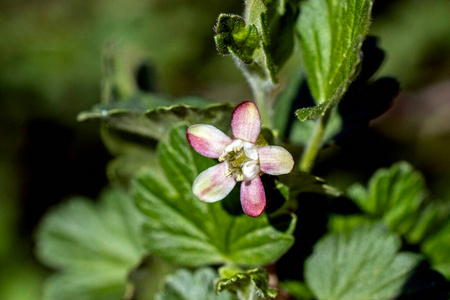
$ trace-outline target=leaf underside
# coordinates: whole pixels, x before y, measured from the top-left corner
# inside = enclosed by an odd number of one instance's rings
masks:
[[[297,30],[299,34],[310,90],[316,102],[320,107],[313,109],[301,109],[297,113],[300,120],[314,119],[323,114],[325,110],[338,102],[358,73],[358,66],[360,62],[360,50],[369,27],[372,4],[372,0],[344,0],[340,1],[328,0],[310,0],[303,2],[299,19],[297,23]]]

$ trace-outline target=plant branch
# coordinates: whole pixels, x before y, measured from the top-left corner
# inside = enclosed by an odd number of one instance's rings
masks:
[[[331,114],[332,108],[330,108],[325,111],[324,115],[317,120],[316,126],[312,136],[302,156],[300,163],[300,171],[310,173],[314,165],[316,158],[321,147],[327,123]]]

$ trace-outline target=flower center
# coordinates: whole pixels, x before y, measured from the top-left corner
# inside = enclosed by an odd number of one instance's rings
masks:
[[[229,177],[235,176],[236,181],[250,181],[260,174],[259,157],[256,144],[243,141],[239,139],[235,139],[233,142],[226,146],[222,154],[219,158],[219,161],[225,161],[227,166],[226,176]]]

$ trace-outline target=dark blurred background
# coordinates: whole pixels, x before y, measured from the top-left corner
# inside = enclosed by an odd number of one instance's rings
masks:
[[[217,55],[213,38],[215,21],[221,12],[241,14],[244,5],[241,0],[214,1],[206,0],[98,0],[94,1],[44,0],[38,1],[18,0],[0,2],[0,185],[0,299],[40,299],[41,284],[50,271],[37,263],[33,255],[33,230],[48,208],[73,195],[79,194],[95,198],[106,182],[105,167],[111,157],[102,144],[96,123],[77,123],[75,115],[100,101],[100,86],[102,78],[102,54],[109,43],[114,43],[120,51],[120,59],[124,66],[137,74],[139,66],[145,61],[153,71],[152,84],[159,93],[173,97],[195,95],[218,101],[239,102],[252,97],[243,77],[230,59]],[[396,76],[401,83],[402,91],[389,112],[372,123],[364,145],[355,144],[340,157],[340,163],[323,173],[331,183],[341,188],[356,180],[365,182],[377,167],[385,167],[400,159],[408,160],[424,172],[432,194],[437,198],[450,199],[450,22],[450,2],[446,0],[376,0],[374,10],[374,18],[370,34],[378,36],[380,45],[387,53],[387,59],[378,74]],[[297,66],[290,64],[285,69],[294,70]]]

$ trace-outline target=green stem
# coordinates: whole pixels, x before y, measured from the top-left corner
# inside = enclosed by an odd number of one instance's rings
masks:
[[[270,128],[273,128],[272,119],[270,113],[268,91],[260,86],[256,85],[252,86],[253,92],[255,99],[256,104],[258,107],[261,117],[261,124],[266,126]]]
[[[271,114],[270,99],[269,95],[274,86],[270,80],[260,74],[261,70],[258,69],[254,70],[251,66],[242,64],[236,60],[236,63],[243,73],[246,78],[253,93],[254,99],[259,110],[261,117],[261,124],[273,129],[273,124]]]
[[[324,136],[327,123],[329,119],[331,113],[331,109],[328,109],[322,117],[317,120],[316,126],[312,136],[302,156],[300,164],[300,171],[310,173],[314,165],[316,158],[321,147],[322,141]]]

